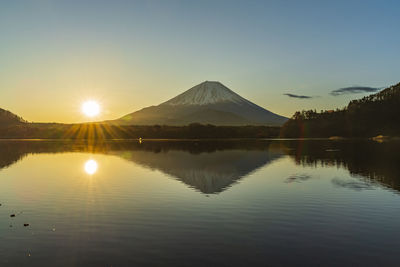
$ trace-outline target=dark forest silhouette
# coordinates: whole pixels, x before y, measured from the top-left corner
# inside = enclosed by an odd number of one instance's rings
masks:
[[[247,126],[218,126],[207,124],[192,123],[188,125],[184,126],[152,125],[147,126],[131,125],[118,125],[106,122],[94,123],[67,124],[55,123],[30,123],[18,116],[6,110],[0,109],[0,139],[132,139],[143,138],[166,139],[182,139],[237,138],[264,138],[279,137],[280,127],[274,126],[255,126],[251,125]]]
[[[333,136],[352,137],[371,137],[381,135],[396,136],[400,136],[400,82],[378,93],[370,95],[358,100],[352,100],[346,108],[334,110],[317,112],[316,110],[311,110],[296,112],[290,120],[283,125],[281,133],[281,137],[290,137],[294,138],[305,137],[329,137]]]
[[[2,128],[14,125],[18,125],[26,123],[26,121],[22,118],[18,116],[7,110],[1,109],[0,107],[0,127]]]
[[[206,125],[195,123],[185,126],[170,126],[164,125],[142,126],[135,126],[115,125],[104,123],[63,124],[51,123],[17,123],[10,125],[10,124],[0,127],[0,138],[9,139],[132,139],[143,138],[166,139],[193,139],[226,138],[270,138],[279,137],[280,127],[264,126],[222,126]]]

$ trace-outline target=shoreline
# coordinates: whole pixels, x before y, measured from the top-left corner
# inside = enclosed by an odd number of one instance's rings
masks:
[[[385,141],[400,140],[400,137],[386,137],[382,138],[372,137],[349,137],[333,138],[335,139],[323,137],[319,138],[133,138],[123,139],[119,138],[113,139],[61,139],[31,138],[0,138],[0,142],[9,141],[24,141],[41,142],[45,141],[82,142],[93,141],[98,142],[102,142],[135,141],[139,142],[150,141],[265,141],[320,141],[344,141],[363,140],[378,141],[383,140]]]

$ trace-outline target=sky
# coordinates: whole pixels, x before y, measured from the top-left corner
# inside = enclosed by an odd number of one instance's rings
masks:
[[[95,120],[115,119],[144,107],[159,104],[206,80],[219,81],[240,95],[273,112],[290,117],[296,110],[311,109],[321,110],[344,107],[350,100],[362,97],[380,89],[400,82],[399,68],[400,56],[400,33],[399,1],[240,1],[230,0],[174,1],[170,0],[150,1],[98,1],[0,0],[0,108],[10,110],[29,121],[40,122],[82,122],[90,120],[81,114],[81,106],[84,101],[91,99],[101,102],[102,112]]]

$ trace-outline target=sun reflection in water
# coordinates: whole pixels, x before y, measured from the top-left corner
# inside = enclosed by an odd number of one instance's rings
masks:
[[[84,165],[84,169],[87,174],[92,175],[96,173],[98,168],[98,164],[95,160],[91,159],[87,161],[86,161]]]

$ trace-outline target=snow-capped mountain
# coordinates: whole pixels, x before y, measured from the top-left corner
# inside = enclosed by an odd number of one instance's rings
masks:
[[[198,123],[220,125],[281,125],[288,119],[284,117],[271,112],[247,100],[234,92],[219,82],[210,81],[206,81],[195,86],[179,95],[157,106],[151,106],[127,115],[113,122],[118,124],[147,125],[152,125],[156,124],[165,125],[186,125],[192,123]]]
[[[195,86],[181,94],[161,104],[162,105],[201,105],[214,104],[224,102],[231,102],[239,104],[244,103],[251,103],[234,92],[219,82],[207,81]]]

